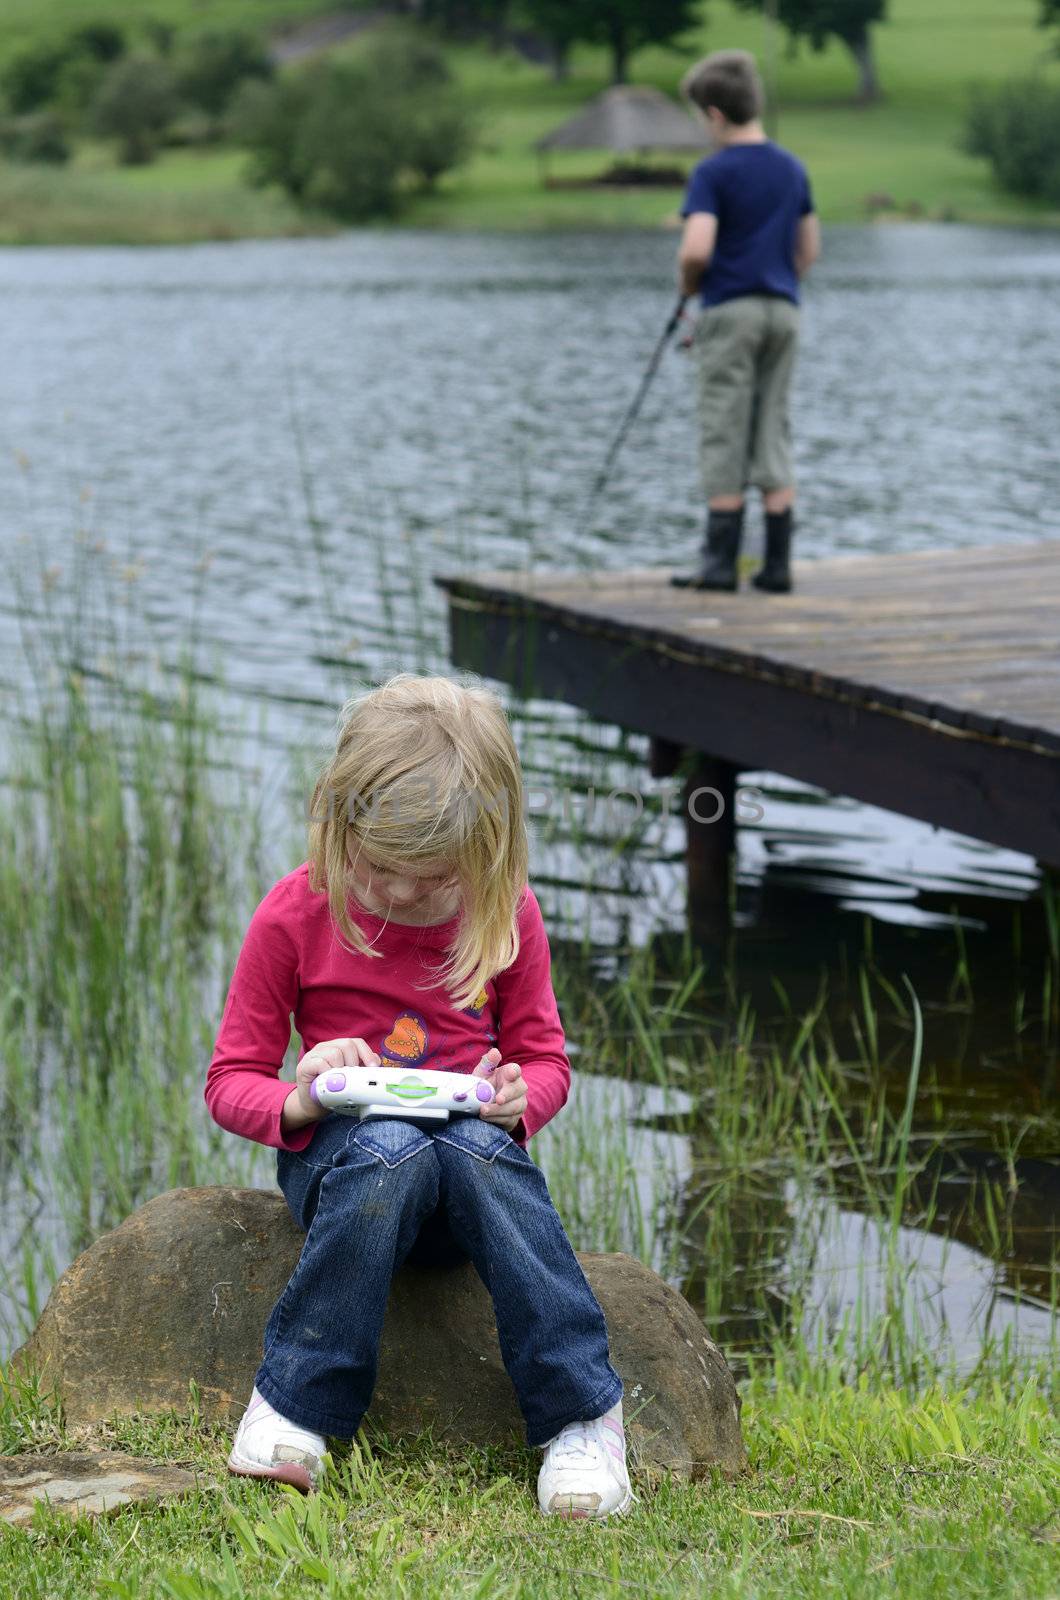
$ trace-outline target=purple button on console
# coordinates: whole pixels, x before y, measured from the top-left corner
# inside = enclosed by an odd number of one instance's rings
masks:
[[[326,1086],[329,1091],[336,1092],[340,1091],[346,1087],[346,1077],[344,1073],[339,1071],[334,1071],[329,1074],[326,1080]]]
[[[485,1103],[492,1101],[494,1098],[494,1090],[489,1084],[481,1083],[476,1087],[476,1096],[479,1101]]]
[[[454,1101],[459,1102],[465,1102],[468,1098],[468,1092],[466,1091],[455,1092],[453,1096]]]

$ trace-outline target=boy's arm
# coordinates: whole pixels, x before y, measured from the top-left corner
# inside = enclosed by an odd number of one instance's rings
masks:
[[[512,967],[499,974],[494,981],[497,1004],[498,1044],[502,1062],[516,1062],[521,1066],[527,1094],[527,1110],[512,1137],[524,1143],[558,1111],[567,1098],[570,1075],[563,1030],[551,982],[549,946],[537,900],[528,887],[519,911],[520,953]]]
[[[718,220],[715,214],[703,212],[693,212],[687,216],[678,255],[678,280],[679,292],[686,297],[693,295],[699,287],[699,283],[713,256],[717,236]]]
[[[794,254],[794,261],[797,274],[801,278],[820,257],[821,249],[821,235],[819,219],[813,211],[800,216],[797,230]]]

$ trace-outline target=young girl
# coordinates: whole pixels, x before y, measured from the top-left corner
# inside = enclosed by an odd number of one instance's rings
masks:
[[[205,1087],[209,1111],[222,1127],[278,1149],[277,1177],[293,1215],[307,1235],[298,1263],[266,1326],[263,1359],[229,1459],[231,1472],[280,1479],[308,1491],[320,1481],[326,1436],[353,1437],[370,1402],[390,1281],[402,1262],[472,1260],[492,1298],[502,1356],[518,1397],[530,1444],[545,1448],[537,1489],[542,1512],[598,1518],[627,1510],[632,1499],[625,1461],[620,1380],[609,1361],[607,1327],[525,1143],[565,1102],[570,1078],[540,908],[526,882],[527,844],[518,754],[500,704],[490,692],[442,679],[402,675],[345,706],[336,750],[317,782],[311,815],[309,860],[277,883],[256,909],[236,965]],[[383,1059],[402,1065],[491,1075],[498,1093],[480,1115],[431,1124],[387,1116],[356,1120],[323,1112],[309,1094],[311,1080],[333,1068],[380,1065]],[[278,1080],[293,1016],[303,1047],[294,1085]]]

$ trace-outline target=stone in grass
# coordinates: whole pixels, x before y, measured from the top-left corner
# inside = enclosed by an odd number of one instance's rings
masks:
[[[97,1451],[0,1456],[0,1519],[19,1528],[30,1525],[36,1505],[43,1503],[72,1516],[107,1514],[125,1505],[179,1496],[196,1486],[195,1473],[172,1466],[156,1464],[117,1452]]]
[[[170,1191],[151,1200],[77,1258],[56,1284],[32,1337],[14,1358],[19,1368],[36,1370],[61,1401],[69,1424],[139,1412],[187,1409],[192,1381],[207,1419],[235,1421],[246,1404],[261,1353],[264,1325],[296,1262],[303,1238],[277,1191],[211,1187]],[[737,1392],[727,1364],[686,1301],[653,1271],[625,1254],[583,1254],[579,1258],[607,1318],[614,1362],[625,1383],[630,1438],[638,1465],[695,1476],[714,1466],[734,1474],[746,1468]],[[490,1299],[469,1262],[452,1268],[405,1267],[394,1279],[385,1326],[371,1420],[393,1438],[429,1430],[455,1445],[509,1442],[522,1431],[513,1391],[501,1361]]]

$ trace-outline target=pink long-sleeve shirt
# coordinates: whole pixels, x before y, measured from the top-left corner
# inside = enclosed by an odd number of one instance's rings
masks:
[[[292,1087],[278,1077],[290,1039],[292,1018],[304,1052],[333,1038],[362,1037],[385,1060],[411,1067],[471,1072],[492,1045],[500,1048],[502,1061],[521,1064],[529,1105],[515,1136],[524,1143],[554,1115],[568,1096],[570,1069],[550,975],[550,952],[538,902],[528,887],[519,904],[520,953],[512,966],[489,981],[472,1006],[458,1011],[443,988],[422,987],[454,938],[460,916],[426,928],[386,922],[351,902],[351,913],[379,957],[365,956],[345,948],[331,917],[326,895],[309,890],[307,862],[277,882],[255,910],[236,964],[206,1081],[205,1097],[211,1115],[224,1129],[273,1147],[299,1152],[311,1143],[317,1124],[284,1134],[280,1114]]]

